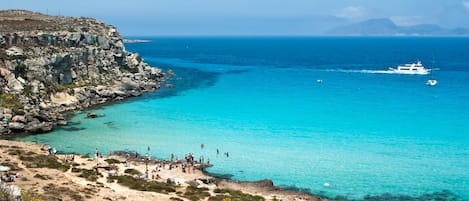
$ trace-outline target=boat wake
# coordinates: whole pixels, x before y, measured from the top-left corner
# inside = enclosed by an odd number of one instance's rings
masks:
[[[324,71],[333,72],[351,73],[358,73],[375,74],[405,74],[403,73],[397,72],[393,70],[369,70],[363,69],[359,70],[341,69],[328,69]],[[431,69],[428,71],[432,70],[432,71],[437,69]]]

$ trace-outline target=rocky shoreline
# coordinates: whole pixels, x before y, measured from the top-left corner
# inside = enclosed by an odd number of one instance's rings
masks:
[[[50,16],[23,10],[0,11],[0,104],[0,136],[18,133],[41,133],[51,131],[54,127],[68,124],[62,112],[88,108],[92,106],[123,99],[158,89],[165,75],[160,69],[151,67],[137,54],[126,51],[122,39],[116,28],[90,18],[78,18]]]

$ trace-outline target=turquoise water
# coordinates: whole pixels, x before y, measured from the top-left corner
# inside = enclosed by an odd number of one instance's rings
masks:
[[[345,196],[352,199],[359,199],[367,195],[404,195],[417,197],[426,193],[443,192],[469,201],[469,38],[150,38],[154,42],[126,44],[127,49],[138,52],[151,64],[175,71],[176,75],[168,81],[176,85],[175,89],[165,89],[120,103],[92,110],[107,116],[96,119],[86,119],[84,113],[77,113],[71,120],[72,124],[46,134],[29,136],[22,139],[50,144],[65,152],[92,153],[96,147],[105,152],[112,150],[135,150],[145,153],[148,145],[152,156],[167,160],[171,153],[181,157],[190,152],[208,157],[214,165],[209,172],[243,180],[272,179],[276,185],[300,189],[327,196]],[[438,69],[428,76],[411,75],[381,74],[375,72],[400,64],[413,62],[420,58],[424,64]],[[440,83],[435,87],[426,86],[425,81],[433,77]],[[229,157],[224,157],[223,152],[229,152]],[[317,78],[324,81],[320,84],[316,83]],[[203,142],[205,149],[199,148]]]

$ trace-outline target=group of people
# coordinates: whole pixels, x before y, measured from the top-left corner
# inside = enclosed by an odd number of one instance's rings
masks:
[[[66,153],[65,157],[65,161],[68,163],[73,163],[75,159],[75,155],[73,154],[67,155]]]
[[[50,154],[48,155],[52,155],[55,156],[57,153],[57,149],[54,148],[56,147],[49,147],[49,149],[47,149],[47,152]]]
[[[18,173],[14,174],[4,173],[6,174],[1,175],[0,179],[1,177],[0,181],[9,182],[14,182],[15,179],[19,177],[19,174]]]
[[[206,158],[202,155],[196,160],[193,153],[189,153],[184,156],[184,160],[180,160],[180,158],[171,153],[170,157],[170,161],[167,163],[163,161],[157,164],[155,168],[151,170],[152,173],[156,173],[161,171],[166,168],[166,164],[169,171],[170,170],[181,167],[181,171],[184,173],[189,173],[193,172],[194,173],[197,168],[197,166],[202,169],[207,166],[210,166],[210,158]],[[145,157],[141,157],[140,153],[137,151],[130,153],[129,152],[125,153],[126,158],[125,163],[125,167],[129,167],[128,162],[132,159],[131,155],[137,159],[142,159],[146,165],[146,169],[145,174],[141,177],[146,179],[150,178],[148,166],[152,160],[149,154],[150,149],[150,145],[147,148],[147,153]],[[97,162],[102,155],[100,155],[99,151],[96,147],[94,154],[94,158]],[[151,175],[151,179],[157,179],[161,178],[158,173],[155,175]],[[229,152],[224,152],[225,157],[229,157]],[[216,154],[219,155],[220,153],[219,149],[216,149]],[[205,144],[201,144],[201,149],[205,148]]]

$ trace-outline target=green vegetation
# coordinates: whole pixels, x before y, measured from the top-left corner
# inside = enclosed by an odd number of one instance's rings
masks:
[[[0,200],[4,201],[3,200],[7,201],[9,200],[13,200],[13,196],[12,196],[10,191],[7,189],[0,186]]]
[[[10,58],[9,57],[4,50],[0,50],[0,60],[5,61],[5,60],[9,60]]]
[[[69,27],[68,30],[68,32],[76,32],[76,31],[73,27]]]
[[[20,155],[19,159],[23,161],[28,168],[46,168],[57,169],[65,172],[66,171],[70,168],[70,165],[61,163],[53,156],[41,155]]]
[[[138,176],[143,175],[140,171],[134,169],[128,168],[130,169],[127,169],[123,172],[125,173],[133,175],[140,175]]]
[[[17,96],[12,94],[1,93],[0,96],[0,107],[10,108],[10,109],[14,110],[18,110],[23,108],[23,106],[19,101]]]
[[[47,199],[45,200],[73,200],[80,201],[85,199],[79,194],[81,193],[77,192],[76,192],[69,188],[60,186],[57,186],[53,184],[49,184],[49,185],[43,187],[44,193],[46,196],[47,194]],[[68,197],[69,199],[64,199]]]
[[[59,84],[45,81],[44,84],[46,88],[46,93],[49,94],[60,92],[69,91],[71,90],[69,89],[73,89],[77,87],[76,85],[72,83],[70,84]]]
[[[214,193],[217,193],[217,195],[209,198],[209,201],[223,201],[227,200],[234,201],[263,201],[265,200],[263,197],[259,196],[252,195],[243,193],[240,191],[225,189],[216,189],[215,188]]]
[[[102,177],[102,175],[98,173],[94,170],[86,169],[76,168],[72,168],[72,170],[71,171],[75,173],[81,173],[77,176],[87,179],[89,181],[95,181],[100,177]]]
[[[50,178],[45,175],[36,174],[32,177],[37,178],[43,180],[47,180]]]
[[[165,183],[154,181],[147,181],[143,179],[135,178],[131,176],[127,175],[123,175],[125,176],[112,176],[108,177],[108,181],[112,181],[117,180],[118,183],[122,185],[130,188],[136,190],[145,191],[149,191],[161,193],[165,193],[176,192],[176,190],[174,186]]]
[[[21,64],[18,64],[15,68],[13,72],[15,74],[15,78],[22,77],[26,77],[27,67],[24,63],[19,63]]]
[[[40,195],[36,192],[31,190],[22,190],[21,193],[21,197],[23,201],[44,201],[45,199]]]
[[[28,97],[31,97],[33,93],[32,90],[32,86],[30,85],[25,85],[23,89],[22,94]]]
[[[105,159],[105,161],[109,164],[116,164],[123,163],[119,160],[110,158],[109,159]]]
[[[186,192],[182,196],[192,201],[195,201],[204,200],[205,198],[210,196],[210,193],[206,191],[210,190],[207,188],[198,188],[194,186],[189,186],[186,188]]]

